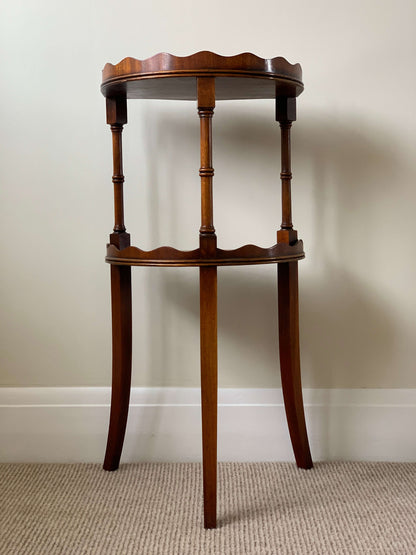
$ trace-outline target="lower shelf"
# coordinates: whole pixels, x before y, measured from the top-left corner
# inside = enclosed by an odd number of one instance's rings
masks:
[[[107,251],[106,262],[118,265],[141,266],[171,266],[175,267],[196,266],[217,266],[263,264],[296,261],[304,258],[303,241],[297,241],[293,244],[280,243],[268,248],[263,248],[253,245],[247,245],[231,250],[216,249],[216,256],[208,258],[201,255],[201,250],[182,251],[174,248],[165,246],[149,251],[145,251],[133,246],[119,250],[116,246],[111,244],[107,245]]]

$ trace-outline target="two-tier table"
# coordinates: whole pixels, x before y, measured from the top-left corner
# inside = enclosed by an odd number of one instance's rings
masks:
[[[298,260],[304,258],[303,245],[292,226],[291,205],[291,176],[290,133],[292,123],[296,118],[296,98],[303,90],[301,66],[288,63],[284,58],[263,59],[249,53],[226,57],[205,51],[184,58],[162,53],[145,60],[126,58],[116,65],[108,64],[104,67],[101,91],[106,98],[107,122],[111,127],[113,144],[113,175],[115,222],[108,246],[106,260],[111,267],[113,371],[110,421],[104,470],[118,469],[125,434],[131,383],[132,316],[131,293],[131,266],[199,266],[200,284],[200,335],[204,517],[205,528],[216,527],[217,409],[217,266],[278,263],[278,303],[280,364],[285,407],[289,430],[297,466],[309,469],[312,465],[305,422],[300,375],[298,298]],[[199,246],[192,251],[181,251],[169,246],[163,246],[147,252],[132,245],[124,223],[122,151],[122,130],[127,121],[127,99],[178,99],[196,101],[200,124],[201,225],[199,231]],[[249,99],[269,99],[275,99],[277,120],[281,129],[282,221],[275,244],[267,249],[249,244],[233,250],[218,249],[213,219],[212,119],[216,100]]]

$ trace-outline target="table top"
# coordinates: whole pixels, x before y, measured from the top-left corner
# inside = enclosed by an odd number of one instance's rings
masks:
[[[128,57],[115,65],[108,63],[104,66],[101,90],[105,97],[118,97],[152,99],[197,100],[197,77],[215,77],[216,100],[236,99],[251,99],[274,98],[278,96],[297,96],[303,91],[302,70],[299,64],[290,64],[283,56],[270,59],[263,59],[251,53],[244,53],[233,56],[222,56],[206,50],[183,58],[166,53],[160,53],[150,58],[143,60]]]

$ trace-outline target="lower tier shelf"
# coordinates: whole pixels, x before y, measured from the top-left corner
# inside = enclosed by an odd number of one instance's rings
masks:
[[[269,248],[263,248],[253,245],[247,245],[231,250],[216,249],[216,255],[212,257],[203,256],[200,248],[189,251],[182,251],[168,246],[160,247],[150,251],[145,251],[133,246],[130,246],[120,250],[114,245],[108,243],[106,262],[117,265],[140,266],[171,266],[175,267],[196,266],[217,266],[262,264],[288,262],[302,259],[306,256],[303,251],[303,242],[299,240],[293,244],[279,243]]]

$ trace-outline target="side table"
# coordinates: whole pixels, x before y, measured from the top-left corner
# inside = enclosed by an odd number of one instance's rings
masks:
[[[111,266],[112,332],[113,361],[111,410],[104,470],[118,469],[125,434],[130,394],[132,337],[131,266],[199,266],[200,282],[200,332],[204,521],[205,528],[214,528],[216,524],[217,416],[217,266],[278,263],[278,301],[280,365],[285,408],[290,435],[297,465],[302,468],[312,468],[312,463],[305,422],[300,373],[298,296],[298,260],[304,258],[303,245],[293,228],[291,212],[291,166],[290,133],[292,123],[296,118],[296,98],[303,90],[301,67],[287,62],[284,58],[263,59],[249,53],[226,57],[206,51],[183,57],[162,53],[145,60],[126,58],[116,65],[108,64],[104,67],[101,90],[106,99],[107,123],[111,126],[113,147],[113,170],[115,224],[107,248],[106,260]],[[122,130],[127,121],[127,99],[176,99],[196,101],[200,124],[201,225],[199,231],[199,247],[191,251],[182,251],[165,245],[148,252],[132,245],[124,223],[122,148]],[[213,219],[212,119],[216,100],[259,99],[274,98],[276,103],[276,117],[281,129],[282,224],[277,233],[277,242],[269,248],[247,245],[231,250],[218,249]]]

